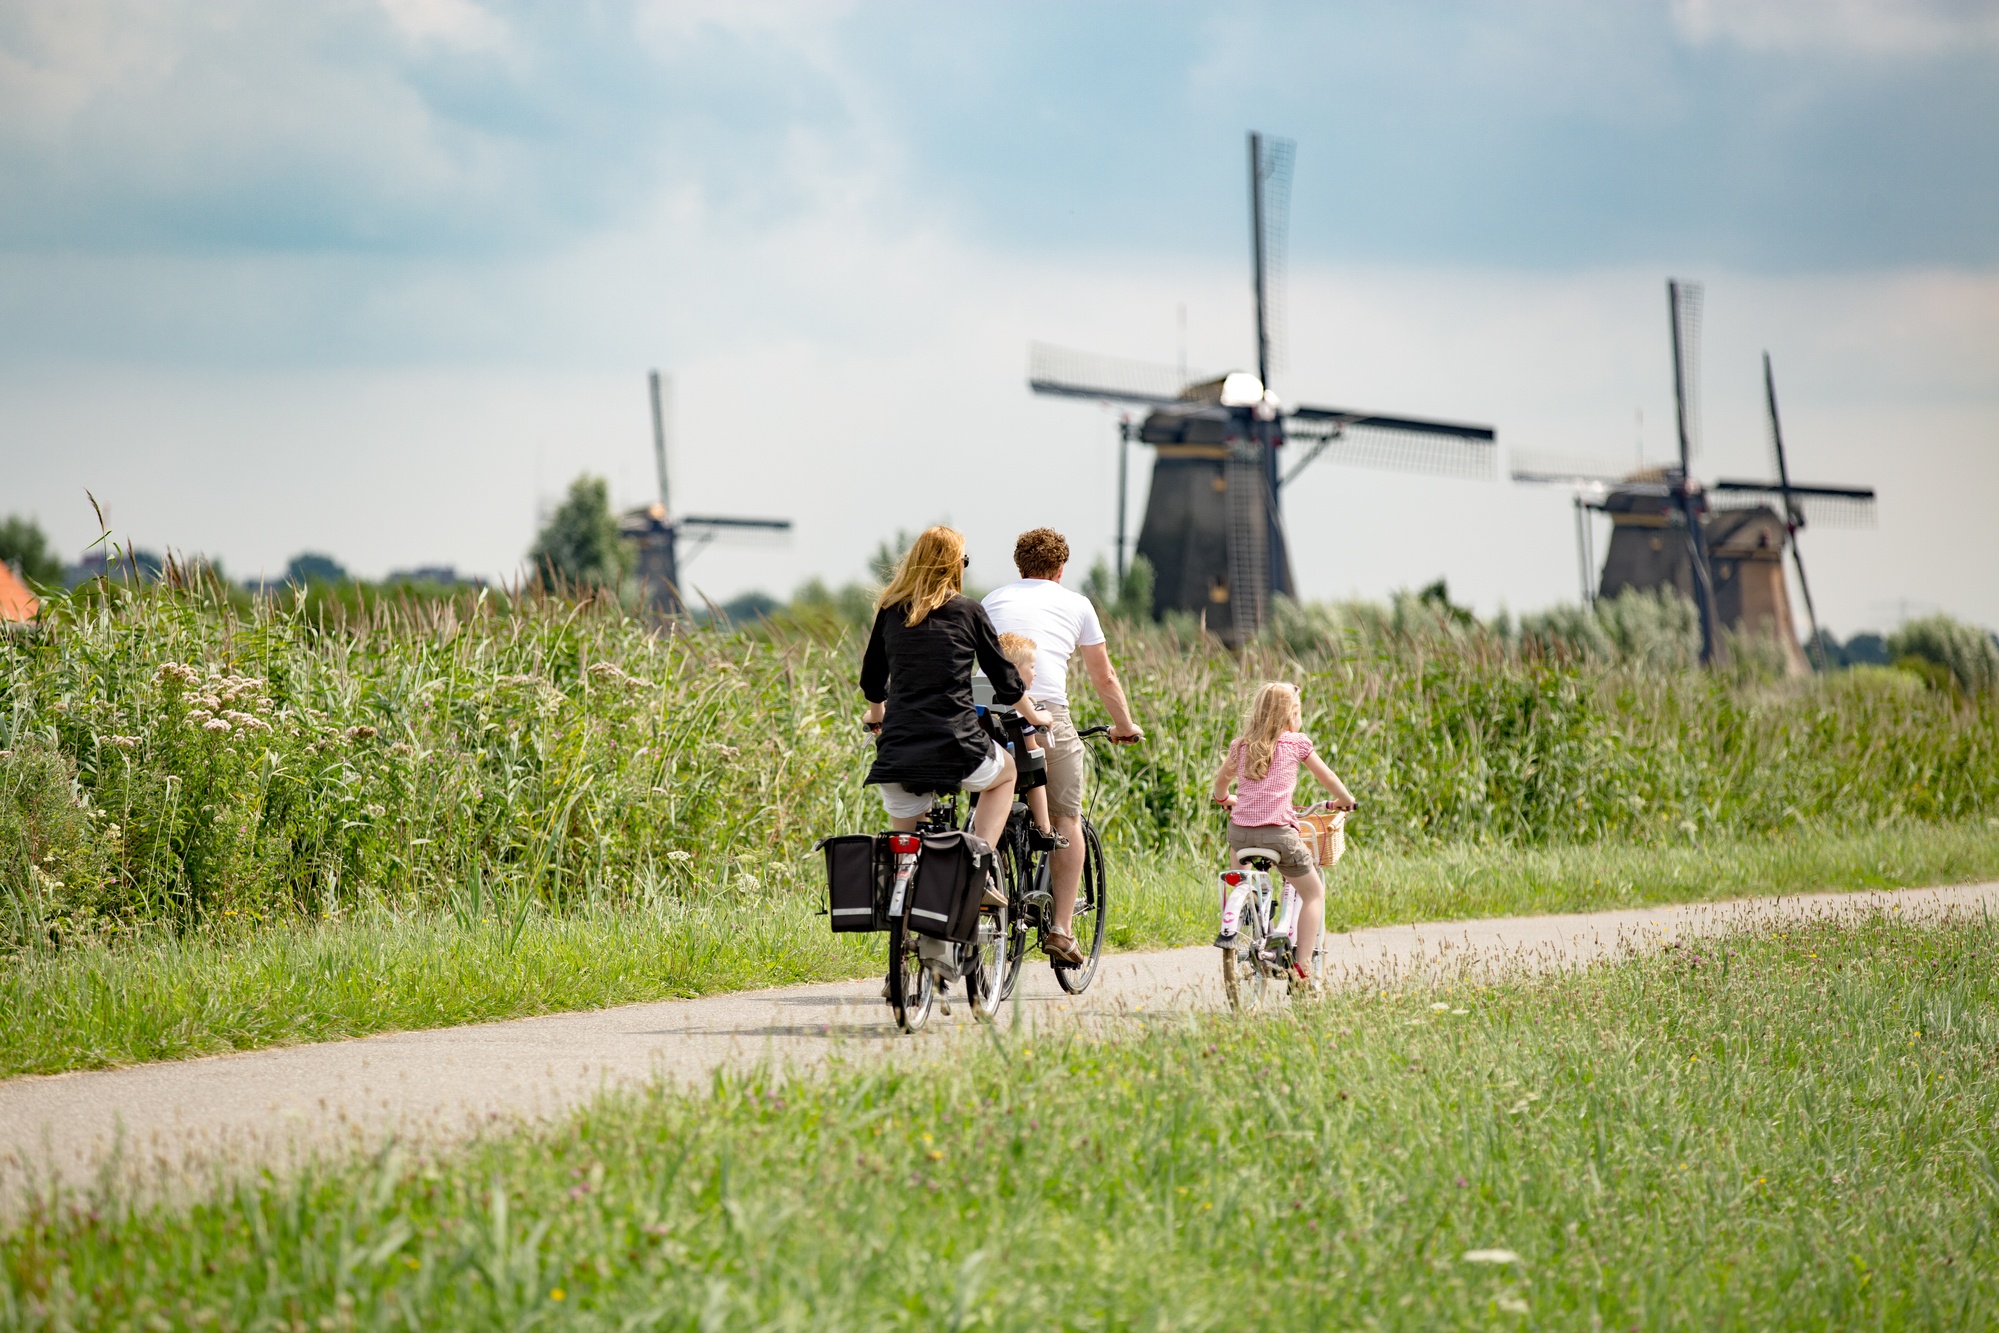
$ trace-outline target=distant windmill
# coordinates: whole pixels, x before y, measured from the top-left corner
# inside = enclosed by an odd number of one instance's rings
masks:
[[[1135,403],[1151,408],[1142,422],[1121,420],[1116,559],[1121,580],[1126,566],[1125,488],[1129,445],[1134,438],[1158,450],[1138,549],[1155,568],[1154,615],[1175,609],[1200,614],[1232,644],[1252,639],[1266,620],[1270,595],[1295,593],[1280,504],[1281,490],[1322,454],[1335,461],[1407,471],[1484,478],[1494,475],[1495,433],[1491,427],[1283,403],[1270,387],[1278,358],[1293,144],[1253,133],[1249,137],[1253,293],[1255,298],[1256,371],[1192,377],[1178,369],[1034,344],[1030,350],[1029,385],[1036,393]],[[1311,443],[1304,456],[1282,471],[1278,453],[1288,440]]]
[[[1643,469],[1622,475],[1600,465],[1520,456],[1511,475],[1515,481],[1569,486],[1577,509],[1579,558],[1585,568],[1585,602],[1590,561],[1585,509],[1609,513],[1614,527],[1599,586],[1601,595],[1614,596],[1625,588],[1675,587],[1694,601],[1701,628],[1703,663],[1715,660],[1721,628],[1758,630],[1782,643],[1800,671],[1780,558],[1787,544],[1797,568],[1816,644],[1819,632],[1796,541],[1809,509],[1821,522],[1866,525],[1872,522],[1875,493],[1871,488],[1807,485],[1790,482],[1767,352],[1764,359],[1766,399],[1776,481],[1719,480],[1708,489],[1693,475],[1693,459],[1700,452],[1699,351],[1703,292],[1699,284],[1668,279],[1668,293],[1679,465]],[[1781,515],[1770,507],[1772,497],[1783,506]]]
[[[717,537],[754,536],[760,534],[789,534],[792,520],[688,515],[674,518],[671,511],[668,460],[668,421],[670,406],[670,381],[655,370],[648,372],[659,499],[656,503],[626,512],[620,522],[620,533],[635,542],[638,550],[638,576],[647,607],[661,619],[686,612],[682,591],[681,576],[682,567]]]

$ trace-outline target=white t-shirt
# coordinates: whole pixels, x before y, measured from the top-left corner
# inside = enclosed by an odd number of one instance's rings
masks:
[[[1035,679],[1028,692],[1038,703],[1067,705],[1066,678],[1069,659],[1078,647],[1102,644],[1106,641],[1094,605],[1088,598],[1046,579],[1020,579],[990,591],[982,602],[997,632],[1021,634],[1036,643]]]

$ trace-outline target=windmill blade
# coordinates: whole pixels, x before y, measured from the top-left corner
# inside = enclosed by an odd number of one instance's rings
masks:
[[[1259,379],[1269,388],[1273,374],[1285,364],[1286,299],[1288,268],[1288,222],[1292,168],[1295,156],[1295,143],[1289,139],[1269,137],[1253,132],[1249,135],[1253,268]]]
[[[1285,486],[1321,455],[1335,462],[1380,469],[1486,480],[1497,476],[1496,432],[1488,426],[1399,417],[1348,410],[1300,406],[1288,415],[1285,426],[1286,439],[1312,443],[1279,484]]]
[[[678,520],[676,526],[685,535],[710,540],[721,538],[737,539],[782,538],[789,535],[793,528],[792,520],[698,515],[689,515]]]
[[[671,393],[670,380],[655,369],[649,372],[649,382],[659,502],[663,510],[670,513],[667,425]]]
[[[1769,505],[1783,512],[1787,496],[1804,523],[1839,528],[1873,528],[1876,522],[1877,495],[1873,488],[1793,484],[1788,487],[1773,483],[1736,480],[1719,480],[1710,489],[1711,502],[1718,508],[1735,509]]]
[[[1671,317],[1676,409],[1679,427],[1682,469],[1687,471],[1691,459],[1701,454],[1700,350],[1704,293],[1702,284],[1669,278],[1669,309]]]
[[[1185,376],[1175,367],[1091,353],[1038,342],[1030,344],[1029,386],[1034,392],[1052,395],[1131,402],[1158,406],[1180,403],[1186,386],[1211,378],[1204,373],[1190,372]]]
[[[1630,477],[1630,469],[1604,458],[1575,456],[1548,452],[1515,450],[1511,452],[1510,478],[1518,482],[1544,484],[1577,485],[1586,484],[1607,486],[1624,484]]]

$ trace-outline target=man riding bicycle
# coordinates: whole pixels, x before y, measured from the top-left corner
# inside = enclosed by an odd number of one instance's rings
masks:
[[[983,604],[995,630],[1031,638],[1036,646],[1034,682],[1027,692],[1040,708],[1054,717],[1046,749],[1048,807],[1057,833],[1065,842],[1050,855],[1054,929],[1042,932],[1042,949],[1058,962],[1079,966],[1085,959],[1072,933],[1072,920],[1085,857],[1081,820],[1087,768],[1083,744],[1069,716],[1067,674],[1071,658],[1079,655],[1093,687],[1112,717],[1111,739],[1126,743],[1137,742],[1144,734],[1132,716],[1095,609],[1089,599],[1060,586],[1071,550],[1063,536],[1049,528],[1036,528],[1020,535],[1013,555],[1020,578],[988,593]]]

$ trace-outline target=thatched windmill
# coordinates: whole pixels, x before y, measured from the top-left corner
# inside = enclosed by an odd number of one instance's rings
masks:
[[[1125,492],[1129,446],[1134,438],[1157,449],[1150,494],[1136,548],[1155,569],[1154,612],[1192,611],[1234,645],[1254,637],[1266,619],[1270,595],[1295,593],[1280,503],[1283,488],[1317,458],[1396,470],[1484,478],[1495,474],[1495,433],[1493,428],[1342,408],[1285,404],[1272,389],[1282,302],[1292,143],[1252,133],[1249,138],[1252,275],[1255,304],[1256,371],[1189,377],[1183,370],[1035,344],[1030,349],[1029,386],[1037,393],[1139,404],[1150,409],[1142,420],[1121,425],[1116,560],[1122,578],[1126,551]],[[1292,441],[1304,446],[1303,456],[1283,467],[1280,452]]]

